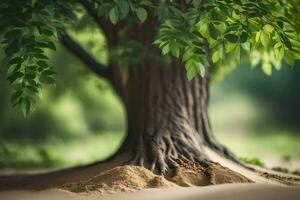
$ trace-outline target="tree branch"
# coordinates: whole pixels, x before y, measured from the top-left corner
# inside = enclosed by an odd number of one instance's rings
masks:
[[[87,0],[78,0],[78,1],[86,10],[93,19],[94,17],[95,22],[99,24],[100,22],[100,20],[98,19],[100,19],[95,8],[93,4]]]
[[[78,44],[69,36],[66,34],[65,34],[60,37],[60,43],[70,52],[74,55],[78,57],[89,69],[98,75],[99,75],[107,79],[111,78],[110,77],[109,69],[105,66],[99,63],[94,59]]]
[[[87,0],[78,0],[79,3],[84,7],[87,12],[94,20],[100,28],[103,31],[105,36],[107,37],[108,43],[111,47],[113,44],[113,43],[115,35],[114,27],[108,20],[104,20],[103,18],[98,15],[97,11],[92,3]]]

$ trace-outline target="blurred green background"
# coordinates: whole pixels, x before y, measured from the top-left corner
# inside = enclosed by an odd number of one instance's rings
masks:
[[[0,76],[0,168],[2,172],[30,170],[44,170],[62,168],[78,165],[83,165],[104,159],[116,151],[122,142],[125,132],[125,115],[124,110],[118,98],[112,91],[107,83],[88,71],[80,62],[61,47],[54,53],[50,52],[51,62],[57,72],[57,83],[55,87],[49,87],[44,90],[41,100],[33,113],[26,120],[17,109],[12,108],[9,98],[8,86],[2,71]],[[299,81],[300,75],[300,64],[292,70],[285,67],[279,72],[275,71],[271,77],[265,76],[260,69],[253,69],[244,65],[239,66],[221,81],[214,81],[211,85],[210,115],[213,129],[217,139],[240,157],[249,159],[258,158],[270,167],[282,166],[294,170],[300,168],[300,113],[300,85]],[[85,37],[78,37],[93,54],[98,56],[99,61],[105,63],[106,56],[102,46],[89,41],[96,39],[90,35]],[[95,38],[101,41],[103,38]]]

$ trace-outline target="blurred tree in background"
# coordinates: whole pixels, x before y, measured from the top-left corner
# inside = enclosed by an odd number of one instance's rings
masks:
[[[261,74],[260,69],[256,68],[253,70],[246,66],[237,69],[237,72],[232,74],[232,76],[228,82],[229,85],[247,93],[253,96],[263,103],[266,108],[270,113],[269,117],[277,121],[271,125],[273,126],[279,124],[287,126],[291,126],[295,128],[299,128],[300,124],[298,123],[300,119],[300,108],[299,104],[300,100],[300,85],[299,81],[300,75],[300,63],[297,63],[295,67],[291,69],[287,66],[284,66],[281,71],[274,71],[271,77],[267,77],[263,74]]]
[[[111,92],[107,83],[97,78],[82,67],[72,67],[75,65],[82,65],[75,58],[64,51],[61,48],[58,53],[54,55],[52,61],[54,66],[65,66],[57,69],[58,73],[58,82],[55,88],[49,87],[43,96],[43,100],[32,116],[25,120],[21,114],[14,111],[11,107],[8,95],[4,95],[1,99],[1,121],[0,132],[2,138],[11,139],[16,139],[25,138],[23,139],[46,140],[50,136],[69,137],[78,136],[86,134],[95,134],[100,131],[111,130],[121,131],[124,127],[124,121],[121,107]],[[2,74],[1,77],[1,94],[8,94],[8,86]],[[83,76],[76,76],[76,74],[83,74]],[[95,110],[96,106],[101,112]],[[108,112],[110,117],[105,116]]]
[[[0,167],[9,168],[39,167],[64,166],[87,163],[100,159],[103,159],[112,153],[118,146],[122,139],[125,127],[124,111],[117,97],[112,91],[107,83],[85,69],[78,60],[63,49],[59,47],[56,53],[51,55],[51,64],[54,66],[63,66],[56,69],[58,73],[56,86],[46,88],[42,98],[34,112],[26,118],[12,107],[9,97],[8,85],[2,72],[0,75],[0,91],[1,95],[0,102]],[[71,157],[75,149],[83,154],[75,152],[75,157],[73,162]],[[64,155],[58,155],[62,153],[62,149],[67,158],[64,161]],[[84,38],[91,38],[91,34],[86,34]],[[84,147],[86,143],[89,147]]]

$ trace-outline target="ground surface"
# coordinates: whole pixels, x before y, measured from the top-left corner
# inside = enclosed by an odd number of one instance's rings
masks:
[[[239,199],[248,200],[299,200],[300,196],[300,187],[287,187],[259,184],[227,184],[225,185],[199,187],[179,188],[157,189],[149,189],[131,193],[124,193],[106,196],[102,196],[98,193],[94,192],[78,194],[58,189],[51,189],[39,191],[12,191],[0,192],[0,199],[3,200],[58,200],[109,200],[141,200],[139,199],[148,200],[199,200],[241,200]]]
[[[213,160],[218,160],[222,165],[216,162],[210,161],[205,161],[206,165],[202,165],[183,160],[178,160],[175,168],[170,173],[163,176],[155,174],[147,169],[139,166],[119,165],[126,157],[119,157],[103,165],[80,169],[35,176],[16,176],[14,181],[9,177],[6,179],[0,176],[0,200],[10,199],[8,200],[44,199],[42,200],[70,199],[87,200],[91,199],[114,200],[139,199],[152,200],[168,199],[176,200],[187,199],[191,200],[195,199],[218,200],[216,199],[228,200],[241,199],[245,200],[256,199],[272,200],[281,199],[296,200],[300,199],[300,179],[296,177],[281,175],[283,174],[273,174],[253,169],[251,170],[224,158],[207,148],[205,148],[206,153]]]
[[[265,183],[284,186],[289,185],[296,186],[300,186],[300,178],[295,176],[288,176],[284,174],[269,172],[262,169],[250,169],[225,158],[208,148],[204,148],[206,155],[210,157],[212,161],[207,161],[203,160],[202,163],[195,163],[185,160],[177,160],[173,169],[163,176],[158,175],[143,167],[126,165],[130,157],[126,154],[118,156],[107,162],[87,167],[36,175],[28,175],[4,176],[0,177],[0,190],[27,189],[42,190],[44,189],[55,188],[67,190],[78,193],[87,192],[97,192],[101,194],[107,194],[119,192],[130,192],[138,190],[153,188],[183,187],[192,186],[201,186],[216,185],[230,183]]]

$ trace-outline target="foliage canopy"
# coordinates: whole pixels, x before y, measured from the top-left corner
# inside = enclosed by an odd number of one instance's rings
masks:
[[[88,4],[89,8],[93,9],[98,19],[104,20],[115,25],[122,23],[129,27],[139,24],[145,23],[150,20],[155,22],[157,34],[153,44],[159,47],[163,55],[169,54],[185,63],[188,79],[192,79],[198,74],[204,77],[206,67],[218,68],[229,62],[251,61],[253,66],[260,63],[265,74],[271,74],[273,67],[280,69],[282,59],[291,66],[300,56],[300,44],[299,40],[300,20],[300,0],[151,0],[70,0],[61,1],[57,0],[2,0],[0,4],[0,32],[1,46],[5,53],[1,66],[6,68],[7,78],[12,89],[11,102],[15,105],[19,105],[25,116],[31,109],[32,105],[39,96],[43,85],[55,83],[54,77],[55,73],[48,63],[47,49],[56,50],[55,42],[67,32],[70,28],[82,23],[82,10]],[[129,59],[128,64],[133,51],[135,55],[143,44],[139,44],[135,41],[130,41],[125,47],[130,54],[124,58]],[[110,59],[114,59],[117,53],[111,52]],[[111,46],[108,48],[113,49],[118,46]]]

